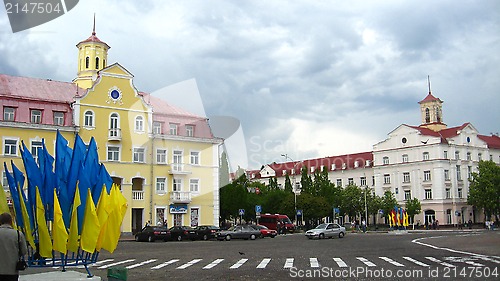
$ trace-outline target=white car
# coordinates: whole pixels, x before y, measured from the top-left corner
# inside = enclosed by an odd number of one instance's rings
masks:
[[[316,238],[320,239],[337,237],[342,238],[345,236],[346,231],[345,227],[338,225],[340,224],[332,223],[325,223],[317,226],[316,228],[306,231],[305,236],[310,239]]]

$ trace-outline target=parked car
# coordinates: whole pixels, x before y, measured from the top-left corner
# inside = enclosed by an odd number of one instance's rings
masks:
[[[140,241],[144,241],[153,242],[157,240],[160,240],[167,241],[170,239],[170,235],[168,229],[164,226],[145,226],[142,230],[135,234],[135,240],[139,242]]]
[[[195,240],[197,235],[195,230],[189,226],[173,226],[167,231],[169,231],[170,239],[173,240],[179,241],[186,240]]]
[[[247,240],[249,239],[254,240],[261,235],[260,231],[256,229],[249,225],[239,225],[231,227],[228,230],[224,230],[217,233],[217,239],[220,240],[226,240],[228,241],[232,239],[243,239]]]
[[[305,236],[309,238],[309,239],[318,238],[318,239],[329,238],[337,237],[342,238],[345,236],[346,231],[345,227],[338,225],[340,224],[334,223],[325,223],[317,226],[316,228],[306,231]]]
[[[275,238],[277,235],[278,234],[276,230],[274,230],[270,229],[265,226],[261,225],[250,225],[254,228],[260,231],[261,236],[259,237],[265,238],[263,237],[268,237]]]
[[[201,226],[197,226],[195,229],[197,237],[195,238],[202,240],[207,240],[216,238],[218,230],[219,231],[220,230],[219,227],[211,225],[203,225]]]

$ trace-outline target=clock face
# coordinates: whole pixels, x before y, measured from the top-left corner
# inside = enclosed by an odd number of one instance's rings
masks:
[[[112,90],[110,94],[111,98],[116,100],[117,99],[120,97],[120,92],[118,90],[114,89],[115,90]]]

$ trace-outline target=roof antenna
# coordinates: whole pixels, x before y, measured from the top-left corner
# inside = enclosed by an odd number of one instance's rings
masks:
[[[428,84],[429,94],[431,94],[431,88],[430,79],[430,75],[428,75]]]
[[[95,14],[94,12],[93,26],[93,30],[92,35],[96,36],[94,35],[96,35],[95,28]]]

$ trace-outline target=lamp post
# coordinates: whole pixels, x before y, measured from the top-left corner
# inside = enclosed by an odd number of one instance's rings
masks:
[[[293,179],[293,184],[292,188],[294,195],[294,202],[295,220],[295,224],[297,224],[298,223],[297,218],[297,194],[296,190],[295,173],[296,175],[294,168],[295,170],[295,167],[298,163],[292,167],[293,173],[292,177]],[[290,160],[293,162],[295,161],[289,157],[288,156],[287,154],[281,154],[281,156],[285,158],[285,160],[289,159]]]

